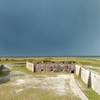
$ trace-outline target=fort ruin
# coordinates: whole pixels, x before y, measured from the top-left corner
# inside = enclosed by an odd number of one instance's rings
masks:
[[[75,69],[75,65],[74,64],[64,63],[50,63],[52,62],[46,63],[36,63],[26,62],[26,68],[32,71],[33,72],[67,72],[74,73]]]
[[[100,80],[100,75],[99,75],[96,73],[88,69],[85,69],[84,66],[79,65],[71,63],[70,64],[68,63],[50,63],[52,62],[48,63],[39,63],[35,64],[30,62],[26,62],[26,68],[33,72],[61,72],[74,73],[81,78],[82,81],[86,84],[88,88],[92,88],[93,90],[99,94],[100,94],[100,84],[99,86]]]

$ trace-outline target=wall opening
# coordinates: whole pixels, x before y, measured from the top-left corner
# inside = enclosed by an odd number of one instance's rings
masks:
[[[43,69],[41,69],[41,72],[45,70]]]

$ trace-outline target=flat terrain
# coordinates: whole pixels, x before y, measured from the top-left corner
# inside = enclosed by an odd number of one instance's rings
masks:
[[[79,64],[86,65],[87,65],[87,69],[88,68],[95,71],[100,73],[100,61],[96,59],[92,59],[74,58],[30,58],[32,59],[26,58],[28,59],[20,58],[12,58],[8,59],[3,58],[5,59],[1,59],[0,63],[3,64],[5,64],[7,68],[8,68],[11,70],[10,75],[10,81],[6,83],[0,84],[0,100],[87,100],[86,96],[91,100],[99,100],[98,98],[100,97],[91,89],[87,89],[87,87],[84,88],[79,79],[78,79],[76,83],[75,80],[72,74],[62,73],[33,73],[25,68],[25,62],[28,61],[36,62],[40,61],[40,62],[45,60],[46,61],[74,61]],[[85,65],[84,67],[86,67]],[[1,75],[2,77],[2,74]]]
[[[75,94],[71,86],[70,81],[70,75],[64,74],[59,74],[61,75],[55,74],[56,75],[52,74],[41,74],[43,75],[37,74],[33,75],[18,71],[11,71],[11,78],[10,82],[3,84],[0,85],[0,99],[3,100],[80,100],[80,99],[77,94],[77,93]]]

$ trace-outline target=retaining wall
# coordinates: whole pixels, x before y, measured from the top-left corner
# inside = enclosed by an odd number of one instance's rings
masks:
[[[81,78],[85,84],[89,85],[88,81],[89,83],[89,75],[90,71],[85,69],[86,68],[81,68]]]
[[[33,72],[43,72],[41,71],[47,72],[51,72],[49,71],[56,72],[70,72],[74,73],[75,68],[74,64],[60,63],[39,63],[35,64],[28,62],[26,62],[26,68]]]
[[[79,65],[75,65],[75,71],[76,75],[80,76],[79,75],[80,72],[81,68],[80,70],[81,66]]]
[[[100,96],[100,75],[99,75],[95,73],[91,72],[91,82],[92,86],[91,84],[92,89],[98,93]]]
[[[75,73],[78,77],[79,75],[82,80],[87,86],[87,87],[91,87],[96,93],[100,94],[100,75],[99,74],[88,69],[86,69],[79,65],[75,65],[75,71],[76,69]]]
[[[26,68],[33,72],[34,72],[34,64],[29,62],[26,62]]]

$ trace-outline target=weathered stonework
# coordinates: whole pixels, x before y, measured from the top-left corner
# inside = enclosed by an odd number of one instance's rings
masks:
[[[27,68],[33,72],[70,72],[74,73],[75,68],[74,65],[75,64],[61,63],[41,63],[35,64],[27,62],[26,65]]]

